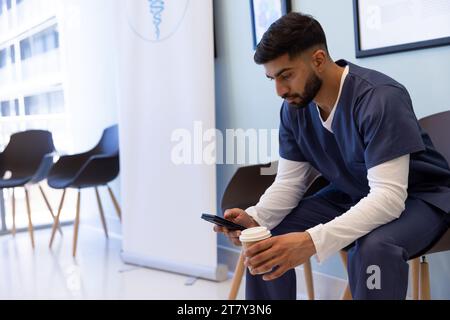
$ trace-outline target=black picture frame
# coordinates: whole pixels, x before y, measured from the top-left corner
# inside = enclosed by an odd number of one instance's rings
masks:
[[[253,48],[256,49],[256,47],[260,40],[258,33],[257,27],[256,18],[261,12],[256,11],[259,9],[255,6],[255,1],[259,1],[257,0],[249,0],[250,5],[251,19],[252,24],[253,44]],[[268,3],[280,4],[281,11],[280,14],[277,14],[276,19],[267,24],[265,29],[268,30],[267,29],[270,25],[270,24],[282,16],[290,12],[291,10],[291,0],[258,0],[260,1],[264,1]]]
[[[450,43],[450,33],[448,36],[436,38],[431,38],[427,40],[406,43],[395,45],[390,45],[367,49],[362,48],[361,45],[362,41],[361,40],[364,35],[362,34],[360,26],[361,26],[360,7],[359,2],[365,0],[353,0],[354,31],[355,41],[355,52],[356,58],[362,58],[381,55],[407,51],[428,48],[440,46],[449,45]]]

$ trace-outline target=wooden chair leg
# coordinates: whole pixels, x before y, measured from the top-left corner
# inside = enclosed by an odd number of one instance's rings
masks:
[[[12,188],[12,235],[15,236],[16,232],[16,226],[15,219],[16,213],[15,192],[15,188]]]
[[[411,269],[412,295],[412,299],[415,300],[419,300],[419,277],[420,261],[419,256],[418,258],[412,259],[411,262]]]
[[[54,214],[50,204],[43,189],[41,185],[39,184],[38,186],[42,196],[51,215],[53,219],[53,223],[54,222],[56,218]],[[60,225],[58,223],[58,230],[61,235],[63,235]]]
[[[108,238],[108,234],[106,222],[102,205],[98,189],[99,188],[95,187],[96,196],[99,209],[100,216],[102,224],[105,234],[106,238]]]
[[[76,212],[76,216],[74,225],[74,229],[73,248],[73,257],[77,256],[76,255],[77,243],[78,238],[78,234],[80,215],[80,203],[81,191],[82,190],[78,189],[77,202]]]
[[[243,276],[245,270],[244,259],[244,255],[242,250],[235,268],[235,271],[233,276],[231,289],[228,298],[230,300],[235,300],[237,296]]]
[[[120,207],[112,190],[108,184],[107,187],[110,195],[115,208],[118,216],[120,220],[122,222],[121,211]]]
[[[431,300],[430,287],[429,270],[429,266],[426,260],[426,256],[423,256],[420,265],[420,299],[423,300]]]
[[[310,260],[308,258],[308,261],[303,264],[305,281],[306,285],[307,293],[309,301],[310,300],[314,300],[315,298],[313,282],[312,269]]]
[[[352,300],[351,290],[350,289],[348,281],[345,288],[345,289],[341,297],[341,300]],[[341,250],[340,252],[340,256],[342,261],[345,268],[345,270],[347,270],[348,264],[348,255],[346,251],[345,250]]]
[[[63,206],[64,201],[66,192],[66,189],[64,189],[63,192],[60,202],[57,215],[53,224],[51,236],[49,244],[50,249],[52,246],[52,245],[56,231],[56,230],[59,225],[59,220]]]
[[[31,240],[33,250],[35,247],[34,234],[32,222],[31,217],[31,210],[30,206],[29,195],[27,187],[23,188],[25,189],[26,202],[28,219],[28,228]]]

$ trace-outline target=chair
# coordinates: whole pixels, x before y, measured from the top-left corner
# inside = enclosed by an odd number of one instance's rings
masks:
[[[46,178],[53,164],[53,156],[55,149],[53,142],[52,135],[49,131],[41,130],[27,130],[29,131],[19,132],[11,135],[9,143],[0,155],[0,189],[8,188],[12,189],[12,218],[13,222],[12,229],[12,235],[15,236],[16,230],[15,218],[16,218],[15,187],[24,187],[25,191],[26,202],[28,218],[28,229],[30,236],[33,249],[35,245],[29,197],[29,188],[31,185],[38,184],[40,192],[53,219],[55,219],[53,212],[45,193],[39,182]]]
[[[412,273],[413,295],[413,299],[427,300],[431,299],[430,288],[430,279],[428,262],[426,260],[426,255],[450,250],[450,228],[431,248],[419,256],[412,259]],[[450,145],[449,141],[450,133],[450,111],[445,111],[425,117],[419,120],[419,123],[424,130],[428,133],[437,151],[439,151],[450,164]],[[420,257],[422,257],[422,261],[418,261]]]
[[[102,205],[98,190],[99,186],[106,185],[120,220],[121,218],[121,211],[118,203],[108,183],[116,178],[119,173],[119,156],[118,133],[118,126],[114,125],[105,129],[99,142],[94,148],[86,152],[79,154],[63,156],[55,163],[48,176],[47,180],[50,187],[63,190],[56,217],[53,226],[49,246],[51,248],[59,221],[67,188],[74,188],[78,189],[76,210],[76,216],[74,226],[73,251],[72,251],[74,258],[76,255],[80,213],[80,207],[81,189],[94,187],[98,204],[101,221],[106,236],[108,239],[108,233]]]
[[[413,300],[431,300],[430,287],[430,283],[429,266],[426,260],[426,255],[450,250],[450,230],[447,230],[436,243],[431,246],[427,251],[411,258],[410,260],[411,270],[412,296]],[[447,138],[450,137],[450,110],[425,117],[419,120],[419,123],[423,129],[427,132],[435,147],[444,157],[450,164],[450,145]],[[347,266],[346,253],[341,251],[341,255],[344,265]],[[346,293],[350,291],[347,283]]]
[[[240,208],[245,209],[256,204],[266,189],[272,184],[275,179],[275,174],[267,175],[260,174],[263,169],[273,165],[278,165],[275,161],[274,163],[262,165],[253,165],[239,168],[234,175],[227,186],[223,196],[221,205],[222,211],[231,208]],[[235,270],[229,295],[230,300],[236,299],[245,269],[244,262],[244,258],[241,251]],[[304,273],[308,296],[309,299],[314,299],[314,291],[311,264],[309,260],[304,265]],[[315,193],[328,184],[324,178],[320,177],[310,187],[305,194],[305,197]]]

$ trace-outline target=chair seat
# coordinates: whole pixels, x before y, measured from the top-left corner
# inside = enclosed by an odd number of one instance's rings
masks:
[[[450,230],[447,230],[443,236],[439,239],[436,244],[433,245],[431,249],[427,251],[427,254],[435,253],[449,250],[450,248]]]
[[[0,188],[8,188],[19,187],[23,186],[28,182],[31,180],[32,176],[28,176],[26,177],[17,177],[9,179],[0,179]]]
[[[49,186],[56,189],[64,189],[70,187],[72,183],[73,183],[75,179],[73,177],[57,176],[52,176],[54,177],[50,177],[47,181]]]
[[[71,177],[66,177],[64,176],[58,177],[53,176],[47,180],[49,186],[55,189],[75,188],[80,189],[94,187],[102,185],[105,185],[113,179],[105,179],[104,181],[100,181],[97,179],[90,179],[89,180],[87,176],[82,182],[78,182],[77,178]]]

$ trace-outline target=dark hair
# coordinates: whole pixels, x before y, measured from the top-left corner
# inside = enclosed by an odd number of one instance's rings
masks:
[[[256,49],[254,56],[254,61],[258,64],[263,64],[275,59],[282,55],[288,53],[290,58],[297,56],[306,50],[316,45],[323,45],[328,54],[325,34],[319,22],[309,15],[294,12],[290,12],[274,22],[264,34]]]

